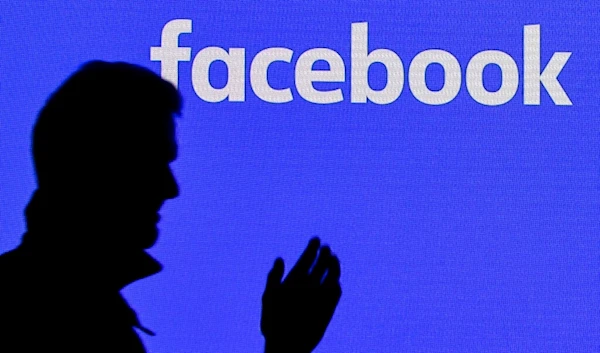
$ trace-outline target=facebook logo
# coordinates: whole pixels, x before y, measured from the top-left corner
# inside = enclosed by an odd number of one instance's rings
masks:
[[[351,23],[350,84],[350,101],[357,104],[369,102],[382,105],[395,102],[403,90],[407,79],[410,91],[417,100],[426,105],[442,105],[451,102],[460,92],[463,78],[462,65],[452,53],[439,49],[424,50],[411,59],[407,69],[399,55],[391,49],[381,48],[369,50],[368,22]],[[192,86],[198,97],[208,102],[244,102],[246,97],[245,48],[237,48],[205,47],[194,56],[191,67]],[[488,106],[498,106],[511,101],[516,95],[519,85],[520,71],[514,59],[505,52],[497,50],[485,50],[474,54],[466,65],[465,83],[469,95],[478,103]],[[542,85],[555,105],[569,106],[573,104],[558,79],[572,53],[568,52],[555,52],[545,67],[541,70],[541,25],[526,25],[523,29],[523,105],[539,105]],[[344,101],[346,96],[341,88],[326,90],[315,89],[313,82],[345,83],[348,64],[338,52],[330,48],[312,48],[301,53],[295,61],[295,89],[304,100],[317,104],[332,104]],[[179,35],[192,33],[192,19],[175,19],[165,24],[162,30],[161,45],[150,49],[150,60],[161,62],[161,76],[178,88],[179,82],[179,63],[192,61],[191,47],[179,47]],[[250,85],[255,95],[265,102],[274,103],[287,103],[293,101],[294,97],[290,88],[276,89],[269,84],[267,74],[270,64],[279,61],[292,64],[294,50],[284,47],[270,47],[260,51],[251,61],[249,75]],[[211,85],[209,78],[210,65],[218,60],[224,62],[227,68],[228,77],[225,87],[216,88]],[[384,64],[387,74],[387,82],[382,89],[375,90],[369,84],[368,75],[370,66],[375,63]],[[444,71],[444,84],[440,90],[431,90],[426,83],[426,71],[431,64],[440,64]],[[502,80],[499,89],[490,92],[483,84],[483,71],[489,65],[495,65],[500,68]],[[329,70],[313,70],[313,64],[318,61],[327,61]]]

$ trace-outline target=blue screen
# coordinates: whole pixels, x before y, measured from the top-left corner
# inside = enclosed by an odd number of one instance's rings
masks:
[[[149,352],[262,352],[265,346],[260,330],[261,296],[275,257],[282,256],[289,271],[311,237],[318,234],[341,260],[343,294],[330,326],[316,352],[529,352],[598,352],[600,345],[600,135],[599,114],[600,3],[593,1],[316,1],[82,1],[8,1],[0,4],[0,253],[17,246],[25,229],[23,210],[36,187],[30,148],[32,126],[47,97],[74,71],[88,60],[124,61],[145,66],[176,84],[184,99],[182,118],[176,120],[180,156],[172,165],[182,195],[163,206],[159,241],[149,252],[165,266],[163,272],[128,286],[123,293],[144,325],[157,333],[157,337],[141,336]]]

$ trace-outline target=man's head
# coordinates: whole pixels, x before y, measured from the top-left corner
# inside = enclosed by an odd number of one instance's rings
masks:
[[[39,188],[51,196],[56,206],[64,209],[65,221],[76,227],[90,227],[106,233],[102,238],[94,240],[98,247],[147,248],[153,245],[157,236],[158,211],[166,200],[178,197],[179,190],[169,165],[177,156],[174,116],[181,113],[181,97],[173,85],[143,67],[120,62],[114,63],[93,61],[85,64],[65,81],[50,97],[41,111],[34,127],[32,151]]]

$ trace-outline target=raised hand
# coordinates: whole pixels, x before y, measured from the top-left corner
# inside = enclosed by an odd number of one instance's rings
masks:
[[[321,246],[319,238],[313,238],[295,265],[283,281],[284,265],[283,259],[277,258],[273,267],[268,276],[266,288],[262,298],[263,306],[261,321],[261,330],[266,341],[265,353],[311,353],[321,340],[334,313],[342,293],[339,281],[340,273],[340,264],[338,258],[332,254],[328,246]]]

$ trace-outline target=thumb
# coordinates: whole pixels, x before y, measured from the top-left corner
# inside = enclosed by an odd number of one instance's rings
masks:
[[[267,282],[265,292],[265,294],[270,291],[277,288],[281,283],[284,272],[284,262],[282,258],[277,258],[274,263],[273,267],[269,273],[267,278]]]

